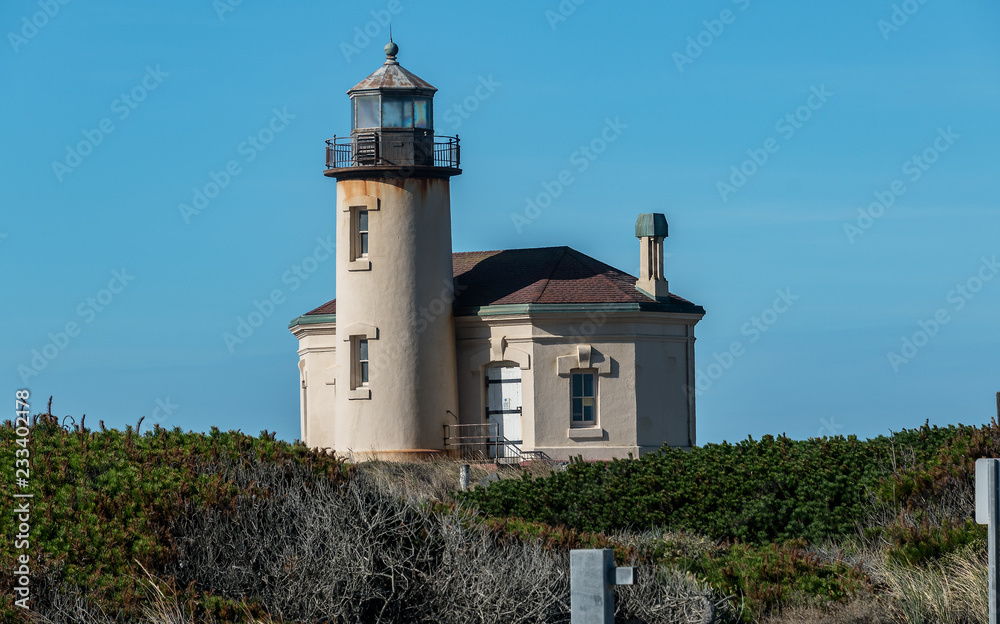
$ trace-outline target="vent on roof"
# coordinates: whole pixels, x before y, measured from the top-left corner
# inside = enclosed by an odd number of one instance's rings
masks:
[[[665,301],[669,299],[668,282],[664,276],[664,238],[668,236],[668,225],[664,214],[658,213],[639,214],[635,228],[635,236],[640,239],[640,269],[639,278],[636,283],[636,288],[645,295],[657,301]]]

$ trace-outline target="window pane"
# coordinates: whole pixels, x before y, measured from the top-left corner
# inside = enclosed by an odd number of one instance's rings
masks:
[[[593,382],[593,374],[582,374],[583,380],[583,392],[582,396],[589,397],[594,397]]]
[[[360,340],[359,343],[359,359],[363,361],[368,361],[368,340]]]
[[[384,97],[382,107],[382,127],[413,127],[412,108],[412,100],[400,98]]]
[[[585,404],[583,407],[583,421],[594,421],[594,409],[593,405],[589,405]]]
[[[369,235],[366,231],[360,234],[360,255],[368,255],[368,239]]]
[[[361,380],[360,380],[362,384],[367,384],[369,381],[369,364],[366,360],[365,362],[361,362]]]
[[[362,96],[355,98],[356,114],[356,128],[374,128],[379,126],[378,115],[378,96]]]
[[[364,232],[368,232],[368,210],[359,211],[358,216],[359,227],[359,231]]]
[[[416,98],[413,103],[414,107],[414,127],[419,128],[431,128],[430,100],[426,98]]]
[[[572,421],[578,421],[582,420],[583,416],[583,404],[582,399],[572,399]]]
[[[583,375],[579,374],[572,374],[572,397],[579,397],[583,395],[582,387],[583,381]]]

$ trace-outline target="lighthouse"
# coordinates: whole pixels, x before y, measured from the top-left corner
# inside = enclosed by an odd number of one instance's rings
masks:
[[[434,87],[398,64],[398,46],[390,40],[382,66],[347,92],[351,106],[350,134],[327,140],[325,175],[336,180],[337,297],[290,321],[289,330],[298,339],[301,439],[311,448],[329,449],[352,458],[403,461],[442,454],[501,463],[580,457],[590,460],[636,457],[664,447],[691,448],[696,444],[694,329],[705,313],[704,308],[669,291],[664,264],[667,223],[665,213],[640,213],[633,232],[640,242],[638,278],[568,246],[451,252],[450,178],[461,173],[458,137],[434,136]],[[620,232],[622,245],[635,245],[629,228]]]
[[[391,41],[385,47],[386,59],[380,68],[348,91],[351,102],[351,135],[327,140],[326,176],[337,180],[336,215],[337,262],[336,275],[336,366],[331,376],[337,388],[332,423],[326,436],[336,451],[358,457],[398,458],[443,451],[443,426],[459,421],[453,309],[454,296],[450,204],[450,178],[461,173],[458,137],[434,137],[433,98],[437,89],[401,66],[397,60],[398,46]]]

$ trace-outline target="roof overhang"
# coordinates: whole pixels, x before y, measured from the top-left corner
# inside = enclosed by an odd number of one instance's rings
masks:
[[[570,304],[503,304],[460,308],[455,310],[455,316],[488,316],[525,314],[529,315],[546,314],[585,314],[594,312],[615,313],[626,313],[649,312],[668,313],[678,317],[698,321],[705,315],[705,309],[697,305],[683,305],[675,303],[662,303],[651,301],[647,303],[592,303]]]

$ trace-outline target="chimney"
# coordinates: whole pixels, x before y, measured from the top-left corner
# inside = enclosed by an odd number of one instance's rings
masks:
[[[636,283],[636,288],[645,295],[657,301],[665,301],[669,298],[668,283],[664,276],[664,238],[668,236],[668,225],[664,214],[658,213],[640,214],[636,222],[635,231],[636,237],[640,239],[640,271],[639,278]]]

